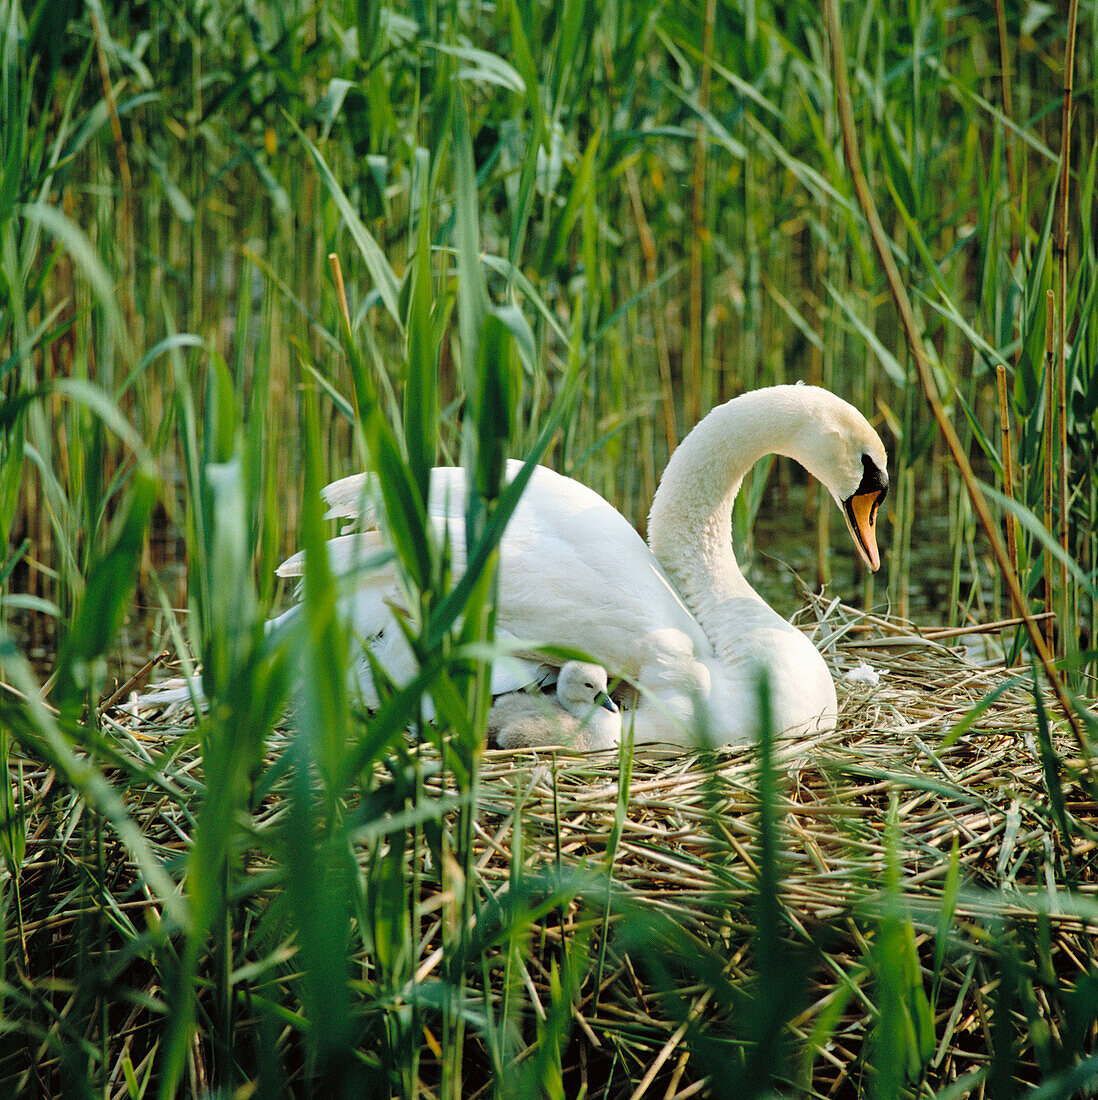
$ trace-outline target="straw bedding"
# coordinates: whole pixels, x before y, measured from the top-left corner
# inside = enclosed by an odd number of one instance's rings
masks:
[[[807,1053],[794,1075],[809,1096],[858,1096],[865,1088],[866,1039],[872,1025],[873,986],[867,966],[879,917],[899,900],[903,919],[911,918],[926,991],[934,984],[934,1051],[924,1074],[935,1085],[955,1080],[986,1062],[995,979],[985,965],[991,941],[1009,926],[1019,936],[1045,936],[1047,965],[1069,981],[1087,963],[1098,907],[1086,907],[1098,881],[1093,841],[1076,839],[1068,852],[1052,811],[1037,743],[1032,680],[1017,670],[978,666],[952,643],[921,636],[912,627],[818,600],[811,606],[811,633],[834,667],[842,705],[838,731],[777,746],[780,902],[791,950],[808,960],[792,1026]],[[615,753],[583,758],[546,751],[487,752],[482,763],[475,831],[481,894],[503,898],[516,875],[511,863],[518,849],[524,873],[590,874],[593,884],[609,868],[614,902],[597,885],[552,911],[532,933],[520,974],[530,1037],[564,943],[585,945],[594,963],[579,992],[563,1062],[568,1095],[687,1097],[713,1090],[690,1042],[700,1034],[736,1036],[735,1011],[704,981],[665,990],[649,972],[643,952],[627,949],[638,913],[670,915],[706,959],[720,959],[721,981],[747,986],[755,964],[751,940],[759,863],[758,771],[755,751],[742,748],[688,757],[637,751],[631,766],[626,813],[619,815],[619,762]],[[132,804],[136,819],[162,850],[185,850],[190,826],[166,800],[149,796]],[[140,753],[179,735],[179,715],[113,713],[108,720],[119,738]],[[52,862],[65,857],[63,837],[39,823],[29,837],[23,889],[43,888]],[[443,897],[423,896],[418,981],[440,976]],[[1062,880],[1072,865],[1082,903],[1039,905],[1035,893]],[[1065,779],[1065,813],[1092,824],[1095,806]],[[29,806],[53,783],[48,769],[25,773]],[[994,689],[1000,689],[971,727],[948,739],[957,724]],[[73,919],[60,905],[51,921],[52,935],[63,938]],[[954,916],[947,938],[938,933],[944,893]],[[1053,727],[1061,759],[1071,759],[1075,745]],[[172,782],[183,786],[193,765],[181,759]],[[880,675],[879,684],[865,670],[849,680],[845,673],[866,663]],[[422,1074],[429,1095],[431,1055],[425,1047]],[[269,825],[281,812],[276,801],[260,812]],[[451,793],[438,778],[426,781],[433,794]],[[955,857],[959,890],[952,891],[949,867]]]
[[[1050,810],[1037,743],[1032,679],[1016,670],[976,666],[963,652],[919,635],[913,628],[820,602],[815,638],[837,670],[841,709],[838,731],[778,747],[782,903],[792,942],[810,946],[814,959],[806,1003],[793,1022],[804,1038],[846,983],[858,986],[834,1030],[801,1073],[800,1086],[826,1096],[862,1094],[872,987],[864,965],[876,919],[896,895],[912,922],[929,992],[940,912],[955,843],[959,885],[937,990],[934,1050],[926,1080],[944,1085],[986,1063],[994,982],[983,974],[987,939],[1009,926],[1027,935],[1037,924],[1034,890],[1063,881],[1064,859],[1075,860],[1079,897],[1093,897],[1097,878],[1092,841],[1077,841],[1069,857]],[[634,755],[627,814],[612,861],[612,879],[619,893],[670,914],[704,944],[725,953],[729,981],[748,983],[758,840],[757,760],[754,750],[740,748],[699,757]],[[550,754],[489,754],[482,773],[481,874],[493,891],[508,882],[513,825],[520,818],[530,867],[554,862],[605,867],[618,796],[618,764]],[[579,1084],[602,1084],[584,1044],[596,1045],[605,1062],[608,1046],[638,1085],[621,1096],[683,1097],[708,1092],[705,1077],[692,1074],[682,1004],[672,1013],[659,990],[643,991],[630,955],[616,955],[611,933],[607,966],[613,978],[596,1003],[590,992],[575,1016],[582,1040],[569,1048]],[[1098,912],[1055,912],[1041,923],[1049,938],[1048,961],[1069,980],[1085,967]],[[735,1034],[736,1021],[717,1018],[707,990],[686,995],[698,1028]],[[1065,782],[1066,812],[1084,821],[1094,817],[1095,806]],[[946,744],[953,728],[996,687],[1001,691],[970,729]],[[890,813],[901,890],[893,896],[885,889]],[[868,664],[881,677],[877,686],[848,681],[841,672]],[[1062,760],[1072,758],[1073,743],[1053,730]],[[568,918],[580,921],[591,914],[576,906]]]

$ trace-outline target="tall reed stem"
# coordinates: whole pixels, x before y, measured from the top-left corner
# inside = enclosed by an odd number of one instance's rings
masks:
[[[636,225],[647,278],[653,287],[652,310],[659,379],[660,397],[663,414],[665,438],[669,454],[677,445],[677,431],[669,345],[661,293],[658,287],[659,271],[655,239],[646,214],[634,163],[627,160],[624,164],[624,177]],[[604,41],[602,45],[604,63],[612,85],[615,76],[614,57],[608,43]]]
[[[1043,474],[1043,516],[1045,528],[1051,533],[1053,529],[1053,486],[1054,454],[1053,447],[1056,412],[1054,372],[1055,368],[1054,335],[1055,329],[1055,301],[1053,292],[1050,288],[1046,293],[1045,351],[1043,376],[1045,400],[1043,442],[1044,463]],[[1054,603],[1053,570],[1052,556],[1046,551],[1044,558],[1044,594],[1046,610],[1052,610]],[[1054,644],[1056,634],[1054,616],[1045,621],[1045,641],[1051,648]]]
[[[136,336],[137,313],[135,299],[135,283],[136,251],[134,235],[133,184],[114,92],[111,84],[108,60],[103,42],[104,32],[97,5],[89,5],[95,41],[97,62],[105,101],[107,105],[111,131],[118,167],[122,198],[122,217],[121,234],[125,267],[123,278],[123,312],[129,341]]]
[[[1056,336],[1056,387],[1059,412],[1058,429],[1059,502],[1060,506],[1059,527],[1060,544],[1064,554],[1060,562],[1060,588],[1062,617],[1060,627],[1060,654],[1065,652],[1075,602],[1069,591],[1067,564],[1069,514],[1066,381],[1066,352],[1067,278],[1068,200],[1070,181],[1071,110],[1078,0],[1070,0],[1064,66],[1064,89],[1061,132],[1061,149],[1055,243],[1054,247],[1057,259],[1058,309]]]
[[[696,423],[702,416],[703,303],[703,256],[705,232],[705,171],[707,142],[704,118],[699,114],[693,171],[692,204],[692,234],[690,258],[690,312],[689,381],[683,398],[687,424]],[[705,15],[703,28],[699,104],[700,111],[705,114],[709,107],[712,69],[712,58],[716,0],[706,0]]]
[[[862,167],[847,75],[842,33],[834,0],[822,0],[830,39],[833,75],[845,154],[857,200],[865,217],[910,349],[925,396],[968,492],[1019,615],[1024,621],[1028,635],[1078,744],[1091,780],[1095,779],[1089,744],[1083,735],[1066,690],[1038,626],[1029,609],[989,508],[958,437],[944,409],[923,347],[912,307]]]
[[[1003,491],[1008,499],[1013,500],[1014,492],[1014,465],[1011,421],[1005,367],[1000,362],[996,367],[996,376],[999,410],[1003,475]],[[1013,515],[1007,514],[1006,519],[1007,549],[1012,569],[1017,575],[1018,565],[1016,522]]]
[[[1005,367],[999,363],[996,368],[996,380],[999,409],[1003,474],[1003,490],[1009,501],[1014,499],[1013,449],[1010,408]],[[1003,0],[995,0],[996,21],[1000,56],[1001,97],[1004,117],[1008,120],[1013,120],[1011,81],[1011,66],[1004,5]],[[1015,213],[1012,207],[1017,195],[1017,177],[1013,131],[1007,126],[1003,126],[1003,136],[1007,169],[1008,195],[1008,221],[1010,236],[1009,258],[1012,272],[1018,252],[1018,236]],[[1015,517],[1009,514],[1005,517],[1008,555],[1014,572],[1018,571],[1017,533]]]
[[[659,369],[661,401],[663,410],[665,435],[669,453],[677,446],[677,432],[669,347],[661,293],[655,288],[652,297],[653,320]],[[626,164],[624,171],[628,191],[637,225],[639,239],[645,263],[645,271],[650,283],[654,286],[658,283],[659,277],[655,240],[648,222],[634,168],[631,164]]]

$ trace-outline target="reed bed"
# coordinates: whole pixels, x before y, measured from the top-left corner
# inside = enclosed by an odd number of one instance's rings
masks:
[[[739,1095],[718,1078],[704,1040],[741,1052],[749,1045],[742,1004],[726,997],[727,989],[750,990],[759,973],[760,829],[776,824],[780,867],[775,912],[783,930],[783,965],[799,975],[789,990],[788,1035],[798,1054],[770,1072],[802,1096],[856,1096],[872,1087],[882,922],[895,921],[910,934],[913,985],[925,989],[932,1031],[910,1085],[933,1095],[985,1095],[990,1065],[1003,1056],[991,1033],[1000,1024],[1003,945],[1014,939],[1038,942],[1040,965],[1028,975],[1031,1017],[1053,1033],[1073,1027],[1070,991],[1086,982],[1098,917],[1095,803],[1069,776],[1053,798],[1033,734],[1033,679],[996,663],[982,665],[903,621],[871,615],[819,598],[804,617],[836,671],[842,705],[838,730],[775,746],[776,796],[763,806],[757,746],[686,755],[654,750],[580,757],[561,751],[486,752],[481,763],[473,826],[472,891],[483,964],[461,993],[471,1022],[465,1041],[466,1095],[477,1096],[475,1067],[488,1060],[480,1007],[492,1005],[515,1030],[514,1073],[538,1050],[547,1012],[559,1011],[561,975],[571,964],[575,986],[558,1037],[564,1094],[614,1097]],[[23,763],[28,845],[20,881],[24,897],[36,894],[41,920],[5,929],[5,953],[28,964],[18,998],[52,1008],[35,1037],[0,1059],[0,1076],[24,1090],[52,1094],[74,990],[74,943],[87,966],[134,938],[156,909],[126,848],[106,834],[92,853],[78,824],[87,807],[62,792],[52,768]],[[184,864],[191,846],[204,765],[187,707],[116,707],[106,716],[131,817],[167,866]],[[262,963],[246,960],[286,902],[270,842],[288,814],[286,791],[277,783],[251,809],[236,854],[249,918],[240,928],[236,977],[290,1022],[303,1010],[294,993],[298,948],[293,937],[266,936]],[[123,949],[112,964],[101,1024],[105,1096],[128,1096],[151,1065],[164,1024],[163,975]],[[437,990],[449,981],[445,925],[454,919],[453,888],[432,846],[407,843],[400,863],[419,889],[410,913],[414,928],[410,989]],[[435,805],[451,829],[462,792],[430,746],[409,747],[420,805]],[[411,822],[367,825],[353,849],[361,877],[368,882]],[[1047,1050],[1025,1032],[1013,1033],[1011,1080],[1039,1080]],[[418,1034],[417,1090],[429,1098],[439,1074],[434,1023],[426,1017]],[[514,951],[491,931],[518,894],[539,899]],[[200,1029],[187,1054],[191,1089],[205,1092],[217,1055]],[[297,1093],[292,1023],[274,1043],[285,1057],[285,1088]],[[366,988],[378,961],[365,951],[349,960]],[[287,752],[291,735],[280,726],[268,743],[269,765]],[[199,982],[200,1016],[216,1011],[217,989]],[[880,677],[876,686],[847,676],[868,664]],[[1067,835],[1056,824],[1057,799],[1074,827]],[[1069,762],[1072,745],[1057,731],[1055,746]],[[156,780],[131,778],[153,763]],[[1071,891],[1059,887],[1070,866]]]
[[[1093,1088],[1098,1002],[1093,889],[1096,719],[1071,696],[1091,697],[1098,656],[1097,283],[1094,5],[756,4],[360,2],[26,5],[0,0],[0,269],[0,515],[7,545],[0,582],[0,1081],[29,1095],[532,1097],[661,1095],[1012,1098],[1032,1083],[1043,1100]],[[839,732],[799,744],[685,757],[502,756],[482,748],[496,546],[517,493],[499,479],[507,453],[578,475],[641,526],[666,456],[704,409],[747,388],[799,378],[828,385],[866,411],[890,447],[888,577],[840,573],[826,493],[804,495],[814,580],[859,603],[923,615],[938,631],[807,596],[804,624],[835,666],[845,698]],[[414,614],[421,673],[366,716],[346,688],[353,649],[324,560],[319,486],[363,467],[378,476]],[[423,523],[427,471],[435,461],[463,461],[478,489],[466,526],[470,567],[458,581]],[[130,673],[163,649],[199,662],[208,712],[123,713]],[[799,476],[778,462],[747,481],[733,520],[747,567],[753,523]],[[299,546],[307,550],[299,630],[273,636],[263,624],[284,602],[273,567]],[[1025,661],[1045,660],[1057,704]]]

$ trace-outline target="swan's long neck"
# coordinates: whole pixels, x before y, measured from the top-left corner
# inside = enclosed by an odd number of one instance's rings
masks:
[[[746,472],[765,454],[783,454],[809,465],[805,437],[813,391],[809,387],[786,386],[747,393],[714,409],[693,429],[672,456],[664,472],[650,512],[648,528],[649,545],[719,654],[735,645],[735,637],[724,637],[737,627],[727,612],[728,600],[747,597],[766,605],[746,580],[736,560],[731,537],[731,519],[734,502]]]

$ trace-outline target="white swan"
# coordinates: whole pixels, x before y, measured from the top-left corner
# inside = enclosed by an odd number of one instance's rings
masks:
[[[560,671],[554,700],[544,694],[519,691],[505,694],[495,700],[488,716],[487,733],[503,749],[561,745],[580,751],[598,751],[617,747],[621,740],[622,720],[619,709],[607,693],[607,673],[600,665],[570,660]]]
[[[751,391],[712,410],[675,450],[662,477],[649,517],[649,548],[622,515],[591,489],[542,467],[536,468],[501,541],[496,635],[569,647],[588,653],[612,674],[634,680],[642,694],[631,718],[636,741],[696,746],[700,737],[715,745],[755,738],[759,672],[769,675],[773,724],[787,734],[833,728],[837,709],[833,680],[824,660],[806,636],[771,609],[747,582],[737,564],[731,540],[731,508],[745,473],[764,454],[778,453],[795,459],[826,486],[843,512],[859,554],[872,570],[880,566],[874,525],[887,488],[886,453],[879,437],[860,411],[828,391],[798,384]],[[385,549],[384,518],[374,500],[370,476],[359,474],[334,483],[324,491],[331,515],[351,519],[360,530],[330,540],[330,554],[336,571],[360,571],[347,607],[355,630],[398,681],[410,680],[416,665],[393,619],[392,606],[406,599],[393,565],[369,572],[359,564]],[[447,532],[457,574],[464,568],[465,472],[459,467],[433,469],[427,508],[440,534]],[[278,570],[284,577],[301,574],[303,558],[297,554]],[[359,674],[368,701],[374,692],[365,660]],[[506,476],[514,477],[521,465],[511,461]]]

